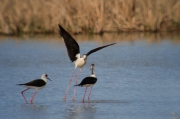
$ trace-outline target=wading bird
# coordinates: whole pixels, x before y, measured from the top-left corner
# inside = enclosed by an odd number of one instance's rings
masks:
[[[91,87],[88,97],[88,100],[90,100],[90,96],[92,89],[92,88],[97,81],[97,80],[96,76],[95,78],[94,67],[96,65],[92,64],[91,67],[92,72],[90,76],[83,79],[81,83],[74,86],[77,86],[86,87],[82,101],[83,103],[84,101],[84,100],[86,93],[88,87]]]
[[[91,54],[106,47],[116,44],[117,43],[114,43],[107,45],[96,48],[88,52],[88,53],[81,56],[80,55],[80,48],[78,44],[75,40],[64,28],[59,25],[60,30],[59,31],[59,32],[65,43],[69,57],[72,62],[74,62],[75,66],[75,68],[72,73],[71,76],[68,86],[66,90],[66,92],[63,98],[65,100],[66,100],[66,96],[68,92],[70,84],[71,84],[72,80],[73,77],[77,67],[80,68],[76,81],[76,85],[77,84],[79,76],[80,76],[81,71],[83,67],[86,63],[87,57]],[[72,99],[73,101],[76,93],[76,87],[74,87],[74,95],[73,95]]]
[[[28,89],[23,90],[21,93],[26,102],[27,103],[28,103],[23,93],[29,89],[35,89],[35,91],[30,101],[32,104],[33,102],[33,100],[35,96],[37,91],[45,87],[47,80],[48,79],[51,81],[48,77],[48,75],[46,74],[42,74],[41,79],[37,79],[23,84],[16,84],[19,85],[26,87]]]

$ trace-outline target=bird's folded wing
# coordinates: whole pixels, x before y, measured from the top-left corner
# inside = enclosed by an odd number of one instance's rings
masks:
[[[97,78],[93,77],[87,77],[85,78],[84,78],[80,84],[81,85],[91,84],[95,84],[97,80]]]
[[[41,79],[37,79],[32,81],[31,81],[27,83],[21,84],[17,84],[19,85],[32,86],[40,87],[45,85],[47,83]]]

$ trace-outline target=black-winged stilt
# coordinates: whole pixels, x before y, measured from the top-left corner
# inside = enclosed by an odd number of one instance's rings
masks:
[[[88,101],[90,99],[90,95],[92,90],[92,88],[97,81],[97,80],[96,76],[95,78],[94,67],[96,65],[92,64],[91,67],[92,72],[90,76],[83,79],[81,83],[74,86],[77,86],[86,87],[82,101],[83,102],[84,102],[84,98],[86,94],[86,91],[88,87],[91,87],[88,97]]]
[[[48,79],[51,81],[48,77],[48,75],[46,74],[42,74],[41,79],[32,80],[32,81],[22,84],[16,84],[19,85],[24,86],[28,89],[23,90],[21,93],[26,102],[27,103],[28,103],[23,93],[29,89],[32,88],[30,89],[35,89],[35,91],[30,101],[32,103],[37,91],[45,87],[47,80]]]
[[[95,52],[101,49],[109,46],[112,45],[117,44],[115,43],[114,43],[107,45],[96,48],[90,51],[86,54],[84,54],[81,58],[80,53],[80,49],[78,44],[75,40],[64,28],[59,25],[60,30],[59,31],[59,32],[65,43],[68,53],[70,60],[75,63],[75,68],[72,73],[67,89],[63,99],[66,99],[66,96],[69,89],[70,83],[71,85],[72,79],[73,77],[77,67],[81,68],[80,69],[76,80],[76,84],[77,84],[79,76],[80,76],[81,71],[83,67],[86,63],[87,58],[90,54]],[[73,101],[75,96],[76,90],[76,86],[74,89],[74,94],[72,98]]]

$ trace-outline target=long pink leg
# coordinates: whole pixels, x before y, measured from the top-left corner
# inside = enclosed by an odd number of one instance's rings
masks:
[[[90,100],[90,96],[92,89],[92,87],[91,87],[88,98],[88,100]]]
[[[78,75],[76,79],[76,84],[77,86],[78,80],[79,76],[80,77],[81,70],[80,68]],[[76,94],[76,86],[74,88],[74,93],[72,99],[73,102],[74,100],[74,98]]]
[[[36,94],[37,90],[35,90],[34,95],[33,95],[31,100],[30,101],[32,105],[33,101],[33,100]]]
[[[27,103],[28,103],[23,93],[29,89],[28,87],[27,89],[26,89],[23,91],[21,93],[26,102]]]
[[[85,95],[86,93],[87,88],[86,86],[85,92],[83,97],[82,102],[84,102]]]
[[[66,92],[63,98],[65,100],[66,100],[66,96],[68,92],[70,85],[72,81],[72,79],[76,70],[75,68],[72,73],[71,77],[69,81],[68,88],[67,86]]]

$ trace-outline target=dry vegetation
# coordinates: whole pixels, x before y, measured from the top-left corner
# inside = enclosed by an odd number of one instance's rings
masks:
[[[126,31],[159,31],[180,30],[180,0],[112,0],[114,1],[108,0],[0,0],[0,33],[7,34],[32,33],[51,33],[58,32],[58,24],[60,24],[64,27],[70,31],[74,33],[79,33],[83,32],[90,33],[115,32]]]

